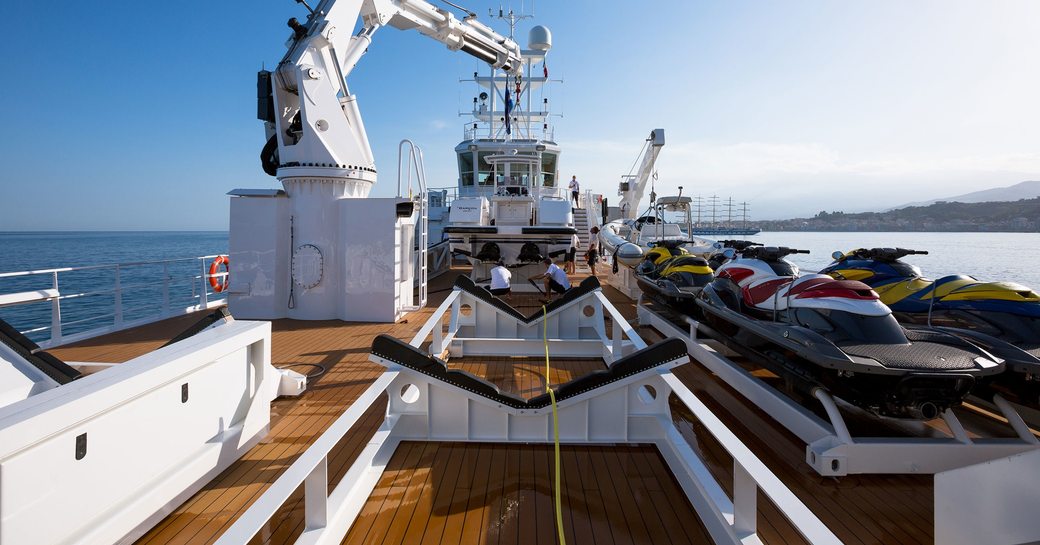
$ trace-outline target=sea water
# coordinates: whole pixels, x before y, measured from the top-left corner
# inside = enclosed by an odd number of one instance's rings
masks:
[[[0,233],[0,272],[22,271],[135,262],[147,262],[188,258],[168,265],[141,265],[119,269],[123,318],[127,321],[162,311],[164,278],[170,295],[169,308],[186,307],[198,301],[205,263],[189,258],[228,253],[228,236],[226,232],[26,232],[22,233]],[[808,255],[793,255],[788,258],[807,272],[814,272],[830,263],[832,251],[876,247],[898,247],[929,251],[929,255],[909,256],[904,260],[918,266],[928,278],[958,273],[968,274],[987,281],[1009,280],[1040,290],[1040,233],[935,233],[765,232],[747,238],[764,244],[810,250]],[[61,309],[65,335],[111,323],[114,319],[114,268],[57,273],[62,294],[94,293],[88,296],[62,301]],[[21,330],[44,328],[51,323],[52,304],[46,302],[0,309],[0,317]],[[53,274],[0,278],[0,294],[52,288]],[[49,331],[42,330],[30,336],[37,340],[49,338]]]
[[[1013,281],[1040,291],[1040,233],[1000,233],[862,232],[764,232],[746,239],[772,246],[784,246],[808,250],[812,253],[792,255],[787,258],[806,272],[815,272],[832,263],[831,254],[839,250],[845,252],[858,248],[891,247],[928,251],[928,255],[907,256],[903,261],[918,266],[926,277],[933,279],[952,274],[966,274],[985,281]]]
[[[119,318],[124,322],[151,317],[164,312],[195,305],[200,300],[205,280],[201,277],[208,268],[209,260],[192,259],[197,257],[228,253],[228,236],[225,232],[0,232],[0,273],[86,267],[82,270],[62,271],[0,278],[0,295],[53,288],[55,275],[62,297],[60,309],[63,336],[114,324],[116,317],[116,267],[89,268],[100,265],[135,264],[118,267]],[[38,342],[50,338],[53,307],[49,300],[16,306],[0,307],[0,317],[20,331],[36,330],[28,335]]]

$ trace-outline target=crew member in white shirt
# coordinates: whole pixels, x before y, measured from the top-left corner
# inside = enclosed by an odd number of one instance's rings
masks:
[[[587,262],[593,276],[596,276],[596,264],[599,259],[599,228],[594,226],[590,231],[590,235],[588,249],[585,255]]]
[[[498,297],[505,296],[507,301],[511,300],[511,273],[504,265],[503,261],[500,260],[490,272],[491,276],[490,290],[491,294]]]
[[[579,201],[580,185],[576,178],[576,175],[572,175],[572,180],[570,181],[568,186],[571,192],[574,203],[574,208],[579,208]]]
[[[553,292],[563,295],[571,286],[568,278],[565,272],[561,268],[554,264],[550,258],[545,258],[542,263],[548,266],[545,273],[531,277],[532,280],[542,279],[544,281],[545,291],[548,300],[552,299]]]

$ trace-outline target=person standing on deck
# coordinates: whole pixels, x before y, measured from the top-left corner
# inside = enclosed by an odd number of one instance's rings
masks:
[[[552,258],[544,258],[543,262],[547,267],[546,272],[540,275],[532,276],[530,280],[537,280],[542,279],[544,282],[546,297],[546,302],[551,301],[553,292],[563,295],[570,287],[570,283],[566,274],[563,270],[553,263]]]
[[[572,179],[569,183],[569,189],[570,189],[575,209],[579,208],[579,202],[580,184],[576,179],[576,175],[572,175]]]
[[[564,269],[567,274],[576,274],[575,263],[577,249],[580,244],[580,240],[576,234],[572,235],[571,244],[566,256]]]
[[[596,276],[596,264],[599,258],[598,250],[599,248],[599,242],[598,238],[599,228],[594,226],[590,231],[590,235],[588,249],[585,256],[591,271],[592,276]]]

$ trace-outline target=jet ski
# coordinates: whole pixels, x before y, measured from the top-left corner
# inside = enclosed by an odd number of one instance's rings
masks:
[[[689,253],[683,246],[692,242],[685,240],[663,240],[652,243],[640,262],[635,268],[637,283],[644,295],[688,314],[696,311],[695,299],[702,288],[712,280],[713,274],[706,259]]]
[[[823,274],[801,274],[797,266],[783,258],[808,251],[784,247],[750,246],[715,270],[715,279],[702,289],[697,300],[710,335],[785,379],[796,392],[807,396],[821,386],[840,398],[880,416],[926,420],[937,417],[948,408],[959,405],[979,379],[1002,372],[1005,365],[987,351],[957,336],[935,330],[909,330],[902,327],[872,288],[859,281],[839,280]]]
[[[834,263],[820,271],[835,278],[861,281],[872,287],[892,310],[895,317],[908,327],[931,328],[957,335],[1004,360],[1008,371],[998,377],[983,382],[975,393],[986,400],[996,393],[1021,404],[1040,409],[1040,295],[1029,288],[1012,282],[981,282],[968,275],[946,276],[934,281],[923,277],[919,268],[900,259],[912,255],[927,255],[927,251],[898,248],[872,248],[833,253]]]

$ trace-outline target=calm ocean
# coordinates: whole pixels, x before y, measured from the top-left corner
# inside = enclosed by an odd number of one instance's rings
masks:
[[[749,238],[770,245],[787,246],[810,250],[810,254],[790,257],[805,271],[815,271],[828,264],[833,251],[864,247],[900,247],[930,251],[928,256],[912,256],[906,260],[919,266],[926,276],[934,278],[953,273],[969,274],[983,280],[1011,280],[1036,289],[1040,288],[1040,233],[835,233],[767,232]],[[227,232],[23,232],[0,234],[0,272],[21,271],[134,262],[186,259],[168,266],[170,308],[192,305],[198,296],[202,264],[189,258],[228,252]],[[112,322],[114,269],[106,268],[59,273],[59,285],[63,294],[102,292],[61,302],[66,335]],[[162,304],[163,267],[159,265],[141,265],[121,269],[122,302],[125,321],[157,312]],[[0,309],[0,316],[22,331],[50,325],[51,306],[48,302]],[[51,288],[52,274],[0,279],[0,294]],[[36,339],[46,339],[50,334],[46,329],[30,335]]]
[[[204,265],[193,257],[227,253],[229,235],[225,232],[0,232],[0,273],[70,267],[178,260],[167,264],[136,265],[120,268],[120,278],[123,320],[129,321],[158,313],[162,308],[165,276],[169,295],[169,308],[183,308],[195,304],[201,290],[200,276]],[[109,267],[57,273],[61,295],[88,294],[61,301],[63,335],[67,335],[111,324],[114,319],[114,303],[115,269]],[[38,302],[26,305],[0,308],[0,317],[22,331],[48,327],[51,322],[51,303]],[[0,294],[13,293],[52,288],[53,273],[0,279]],[[50,330],[43,329],[28,335],[36,341],[50,338]]]

